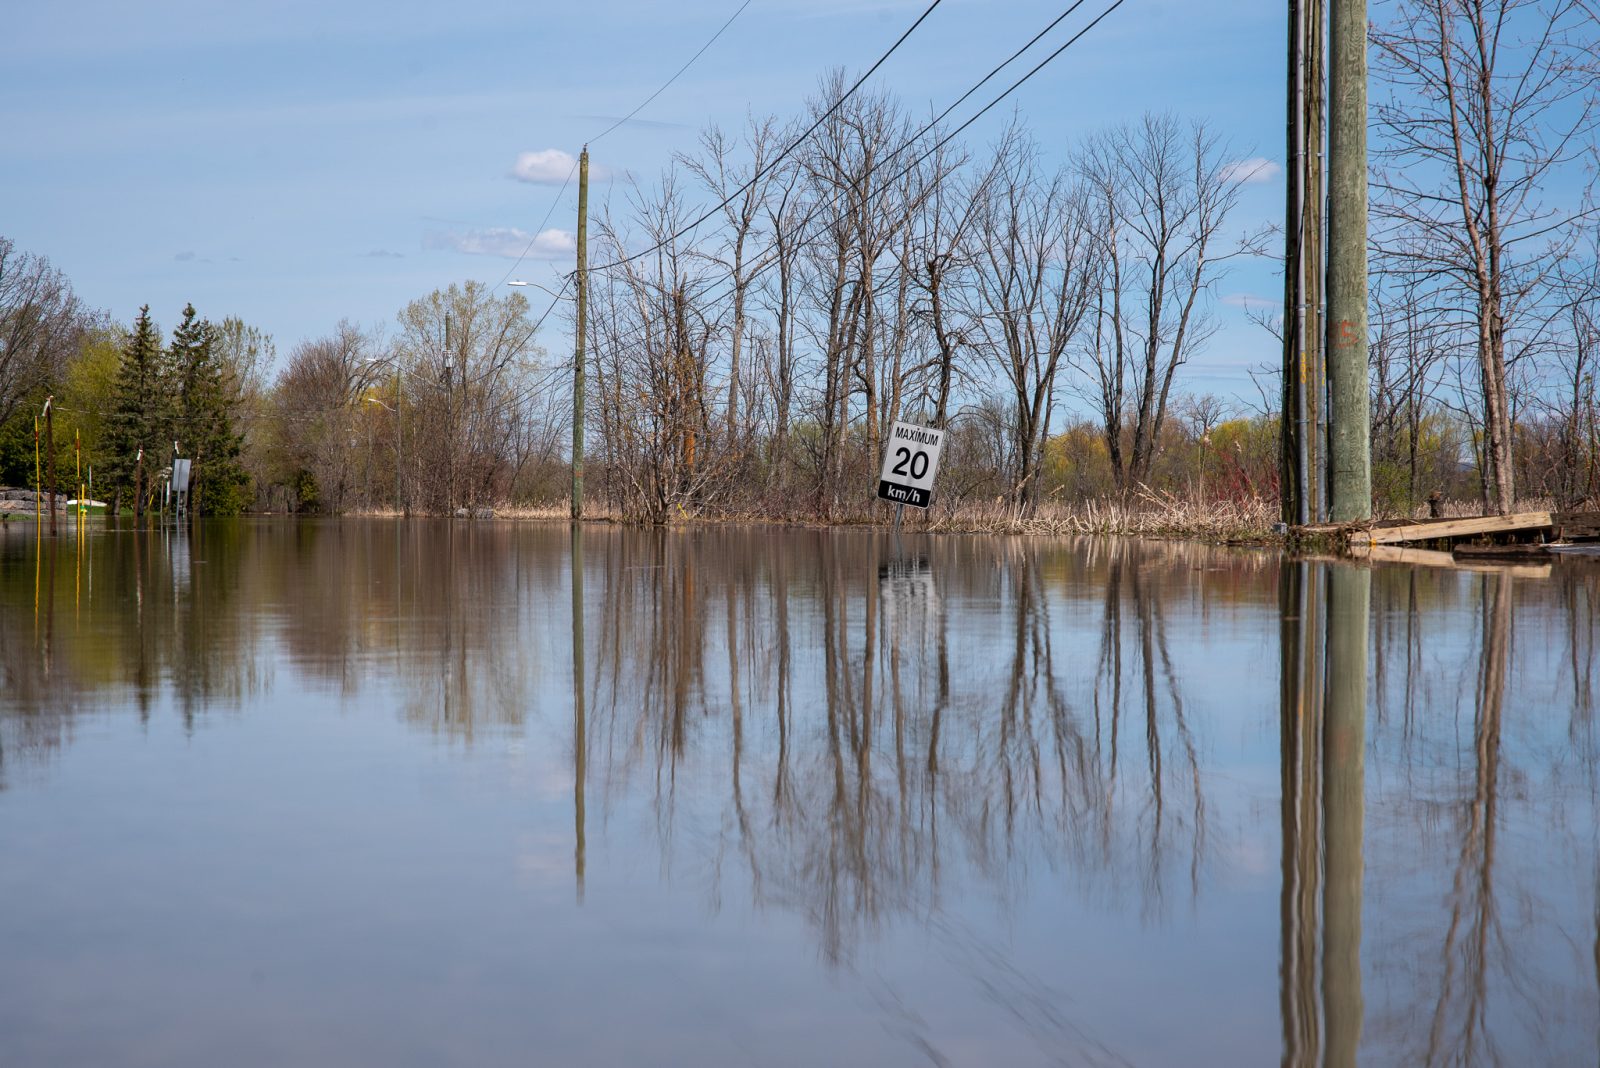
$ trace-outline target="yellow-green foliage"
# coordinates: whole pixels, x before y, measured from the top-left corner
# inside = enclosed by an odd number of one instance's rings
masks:
[[[1046,499],[1081,500],[1109,495],[1114,489],[1109,453],[1102,432],[1091,423],[1080,422],[1053,436],[1046,443],[1042,474]]]
[[[122,339],[119,331],[104,331],[96,334],[67,364],[57,401],[61,416],[56,429],[58,449],[64,440],[70,446],[74,430],[81,435],[84,463],[98,465],[103,439],[105,416],[110,408],[118,366]]]

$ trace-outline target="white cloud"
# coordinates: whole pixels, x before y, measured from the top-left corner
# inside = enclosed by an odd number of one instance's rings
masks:
[[[1227,294],[1221,298],[1221,303],[1227,306],[1240,308],[1248,310],[1258,308],[1281,307],[1283,298],[1274,298],[1245,293]]]
[[[554,228],[543,230],[537,236],[517,228],[483,228],[456,232],[429,232],[424,237],[424,248],[454,251],[465,254],[516,258],[525,254],[526,258],[540,260],[560,260],[573,256],[576,248],[575,236],[570,232]]]
[[[1275,161],[1262,157],[1253,157],[1248,159],[1226,163],[1220,170],[1220,177],[1227,181],[1238,181],[1245,184],[1257,184],[1270,181],[1280,174],[1282,169]]]
[[[519,153],[510,172],[510,177],[526,183],[560,186],[576,173],[576,158],[569,153],[555,148]],[[608,168],[591,163],[589,174],[591,182],[602,182],[610,180],[611,173]]]
[[[575,158],[564,150],[551,149],[519,153],[511,171],[511,177],[527,183],[560,185],[574,172]]]

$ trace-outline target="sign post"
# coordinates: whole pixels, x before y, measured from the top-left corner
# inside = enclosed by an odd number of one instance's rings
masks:
[[[886,441],[877,494],[877,498],[901,506],[930,507],[933,483],[937,472],[945,431],[897,421],[893,425]]]

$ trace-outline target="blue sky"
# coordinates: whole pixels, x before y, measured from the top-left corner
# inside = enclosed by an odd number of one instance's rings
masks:
[[[407,301],[468,277],[495,284],[510,270],[502,230],[532,231],[556,200],[557,186],[514,177],[521,154],[576,149],[650,94],[738,7],[739,0],[427,3],[419,2],[58,2],[13,6],[0,53],[1,233],[64,270],[83,298],[126,322],[144,302],[169,327],[187,300],[212,319],[235,314],[275,335],[281,359],[297,341],[327,333],[340,318],[386,325]],[[1079,134],[1156,109],[1207,120],[1231,142],[1233,156],[1282,162],[1284,5],[1263,0],[1201,4],[1131,0],[967,134],[973,145],[992,135],[1013,101],[1044,145],[1063,153]],[[650,179],[710,121],[737,127],[747,111],[795,116],[828,68],[865,69],[912,21],[926,0],[754,0],[714,46],[642,113],[591,148],[596,167]],[[1063,0],[946,0],[874,78],[919,112],[942,107],[1067,6]],[[1279,286],[1265,262],[1242,266],[1222,284],[1224,328],[1179,380],[1188,391],[1255,396],[1244,369],[1274,360],[1276,344],[1237,307],[1252,295],[1271,301]],[[1246,190],[1237,225],[1270,223],[1282,213],[1282,171],[1268,166]],[[565,243],[552,234],[516,275],[545,282],[571,267]],[[571,230],[576,198],[569,188],[548,225]],[[1063,26],[1081,26],[1106,4],[1091,0]],[[556,326],[543,340],[553,350],[567,345]]]

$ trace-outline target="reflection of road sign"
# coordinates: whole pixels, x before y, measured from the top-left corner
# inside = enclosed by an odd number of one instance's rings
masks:
[[[927,508],[931,502],[933,483],[938,467],[944,431],[896,421],[887,439],[877,494],[878,498],[889,502]]]

